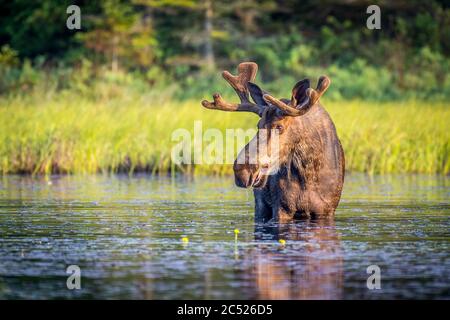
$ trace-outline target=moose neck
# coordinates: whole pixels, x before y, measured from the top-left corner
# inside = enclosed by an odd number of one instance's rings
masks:
[[[288,180],[299,180],[304,183],[308,184],[313,182],[317,182],[319,178],[318,174],[321,167],[324,162],[323,146],[321,144],[321,140],[317,131],[307,123],[305,125],[301,125],[297,134],[302,138],[294,144],[289,155],[286,167],[286,172]]]

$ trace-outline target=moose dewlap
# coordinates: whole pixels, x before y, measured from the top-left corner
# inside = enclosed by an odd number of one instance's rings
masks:
[[[333,122],[327,112],[319,102],[320,97],[324,94],[330,84],[330,79],[325,76],[320,77],[316,89],[311,88],[309,79],[302,80],[293,86],[291,99],[276,99],[253,83],[258,69],[257,63],[245,62],[238,65],[238,75],[234,76],[227,71],[222,74],[226,81],[233,87],[242,102],[237,104],[227,102],[217,93],[213,95],[214,102],[202,101],[204,108],[228,111],[246,111],[255,113],[261,118],[257,124],[259,132],[240,152],[234,163],[235,182],[237,186],[247,188],[252,187],[255,195],[255,217],[257,222],[265,222],[271,220],[281,222],[295,218],[333,216],[340,199],[343,186],[345,168],[344,153]]]

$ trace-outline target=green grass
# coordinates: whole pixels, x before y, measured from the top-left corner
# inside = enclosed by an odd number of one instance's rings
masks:
[[[126,171],[130,173],[138,171],[159,172],[172,172],[179,171],[197,174],[231,174],[231,165],[203,165],[179,167],[171,164],[172,133],[175,129],[184,128],[192,131],[194,120],[203,120],[203,129],[218,128],[223,131],[227,128],[254,128],[258,119],[254,114],[233,113],[205,110],[200,105],[200,100],[181,103],[169,102],[156,98],[139,101],[124,97],[94,101],[73,95],[59,94],[45,98],[5,98],[0,101],[0,174],[19,173],[46,174],[55,173],[86,173]],[[450,108],[444,104],[421,103],[416,101],[399,103],[381,103],[357,101],[343,102],[329,102],[324,99],[324,104],[334,120],[345,151],[347,170],[374,173],[411,173],[448,174],[450,170],[450,132],[447,127],[450,122]]]

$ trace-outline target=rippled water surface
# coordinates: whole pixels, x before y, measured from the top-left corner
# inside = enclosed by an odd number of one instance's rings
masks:
[[[253,197],[252,192],[234,187],[232,178],[160,178],[117,176],[54,176],[49,179],[14,176],[0,177],[0,299],[102,298],[149,299],[325,299],[450,298],[450,178],[430,176],[390,176],[370,177],[354,174],[346,177],[343,198],[333,221],[300,221],[292,224],[255,226],[253,219]],[[77,264],[81,269],[81,290],[67,290],[66,267]],[[367,289],[367,268],[370,264],[379,266],[381,274],[381,290]],[[234,231],[237,227],[240,231],[236,242]],[[186,244],[181,241],[182,236],[190,239]]]

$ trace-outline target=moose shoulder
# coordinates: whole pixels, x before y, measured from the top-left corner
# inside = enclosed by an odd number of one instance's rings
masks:
[[[228,111],[244,111],[256,113],[260,118],[258,125],[258,133],[241,151],[236,159],[233,167],[237,186],[246,188],[253,187],[255,197],[255,216],[257,221],[265,222],[270,220],[283,222],[294,218],[328,216],[333,215],[341,197],[345,170],[344,153],[333,123],[329,115],[318,101],[330,84],[330,80],[324,76],[320,77],[316,89],[311,88],[308,79],[301,80],[293,87],[291,99],[276,99],[253,83],[257,72],[257,65],[252,62],[245,62],[238,65],[238,75],[234,76],[224,70],[223,76],[236,92],[242,102],[235,104],[227,102],[218,94],[213,94],[214,102],[202,101],[202,105],[207,108]]]

